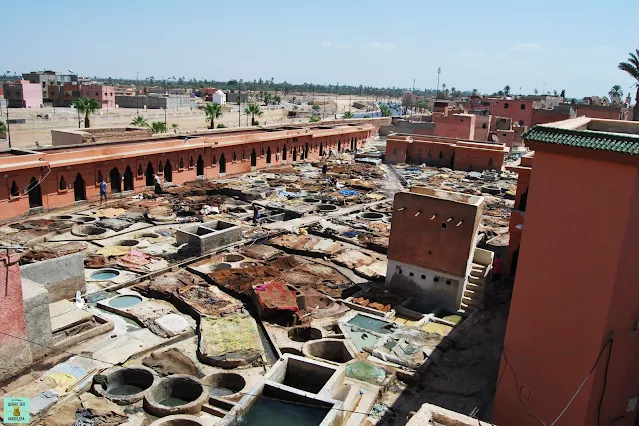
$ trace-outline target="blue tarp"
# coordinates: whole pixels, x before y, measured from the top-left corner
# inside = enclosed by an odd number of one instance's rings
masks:
[[[359,193],[355,190],[348,190],[344,189],[339,191],[341,195],[348,196],[357,196],[358,194]]]

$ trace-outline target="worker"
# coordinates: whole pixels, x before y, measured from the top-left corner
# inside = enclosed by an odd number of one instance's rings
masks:
[[[322,174],[324,179],[326,179],[327,171],[327,164],[325,163],[322,167]]]
[[[260,216],[260,214],[256,204],[253,204],[253,224],[256,225],[258,224],[258,220]]]
[[[103,179],[100,183],[99,188],[100,186],[100,206],[102,203],[103,198],[106,205],[107,200],[107,184]]]
[[[161,183],[160,178],[156,173],[154,176],[154,186],[155,192],[156,194],[160,194],[163,192]]]
[[[503,261],[500,257],[500,254],[497,253],[492,263],[492,281],[495,282],[501,282],[502,276],[503,265]]]

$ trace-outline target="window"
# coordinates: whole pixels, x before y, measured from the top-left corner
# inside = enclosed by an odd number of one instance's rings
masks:
[[[434,277],[433,280],[433,282],[439,282],[439,277]]]
[[[182,157],[180,157],[179,164],[179,168],[182,169],[184,168],[184,162]]]
[[[524,125],[524,120],[519,120],[519,125],[522,126]]]
[[[243,150],[242,153],[242,159],[243,161],[246,160],[246,151]]]
[[[441,230],[446,230],[447,228],[447,224],[446,222],[442,222],[441,225]]]
[[[98,183],[101,183],[103,180],[103,176],[100,170],[98,170],[98,174],[97,179]]]
[[[59,186],[59,191],[66,190],[66,179],[65,181],[64,176],[61,176]]]
[[[426,275],[421,275],[421,279],[424,280],[426,279]]]
[[[212,164],[214,167],[217,163],[216,155],[214,154],[213,153],[212,160]]]
[[[504,104],[504,109],[508,109],[509,108],[509,104],[507,103]]]
[[[13,181],[11,187],[11,191],[10,193],[12,197],[16,197],[20,195],[20,191],[18,186],[15,181]]]
[[[490,159],[489,157],[488,166],[491,167],[493,166],[493,161],[492,156]]]
[[[526,105],[525,104],[521,104],[520,108],[522,109],[520,110],[525,110],[526,109]]]
[[[261,149],[261,156],[264,156],[264,152],[265,154],[264,150],[264,146],[262,146]]]
[[[398,150],[396,146],[393,151],[393,154],[396,155],[398,154]]]
[[[409,274],[410,277],[413,277],[414,275],[413,271],[412,273],[411,271]]]
[[[137,174],[139,176],[143,176],[143,168],[141,164],[140,163],[138,167]]]
[[[191,169],[194,165],[194,161],[192,156],[190,156],[189,165],[189,166]]]
[[[487,127],[487,123],[482,123],[482,129],[486,129]]]
[[[440,151],[439,155],[439,159],[443,159],[443,151]]]

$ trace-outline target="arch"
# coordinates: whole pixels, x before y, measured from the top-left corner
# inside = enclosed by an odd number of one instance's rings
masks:
[[[158,165],[158,171],[159,173],[163,173],[164,171],[164,165],[161,160]]]
[[[233,151],[232,158],[232,159],[234,162],[237,161],[237,155],[235,151]]]
[[[323,144],[321,141],[319,148],[319,155],[320,157],[323,156]]]
[[[452,169],[454,169],[455,155],[455,153],[454,153],[451,155],[449,167]]]
[[[252,149],[251,156],[251,167],[256,167],[256,153],[255,149]]]
[[[266,156],[266,163],[269,164],[271,163],[271,151],[270,146],[267,147]]]
[[[172,182],[172,168],[170,160],[167,159],[164,168],[164,178],[165,182]]]
[[[192,155],[191,154],[189,161],[189,166],[191,169],[194,165],[194,160]]]
[[[338,152],[341,152],[341,140],[342,139],[338,140],[338,149],[337,147]]]
[[[101,170],[98,170],[97,178],[97,182],[98,184],[102,182],[104,180]]]
[[[429,160],[432,159],[432,149],[430,149],[429,148],[428,157]]]
[[[15,197],[20,196],[20,192],[19,188],[17,184],[14,179],[14,181],[12,183],[10,191],[10,195],[13,197]]]
[[[133,173],[130,167],[130,166],[127,165],[124,175],[124,190],[126,191],[130,191],[134,190],[134,178]]]
[[[42,207],[42,197],[40,184],[38,180],[33,176],[30,181],[28,189],[29,199],[29,207],[31,208]]]
[[[155,174],[154,169],[151,162],[148,162],[148,164],[146,170],[146,186],[154,186],[154,176]]]
[[[246,152],[243,148],[242,153],[242,161],[246,160]]]
[[[143,168],[141,164],[139,164],[138,167],[137,174],[138,176],[142,176],[144,173]]]
[[[224,153],[222,153],[220,157],[219,164],[220,169],[220,173],[226,173],[226,162]]]
[[[59,186],[59,190],[62,191],[67,189],[67,185],[64,176],[62,176],[60,177]]]
[[[180,157],[179,162],[179,169],[184,169],[184,164],[183,157]]]
[[[307,142],[305,145],[304,158],[308,158],[309,149],[309,145]]]
[[[491,167],[492,169],[493,163],[493,159],[494,158],[490,157],[488,163],[488,167]]]
[[[297,147],[294,147],[293,151],[293,155],[292,160],[293,162],[297,161]]]
[[[439,157],[439,159],[443,159],[443,150],[440,150]]]
[[[261,156],[264,156],[265,153],[264,146],[263,144],[261,147]]]
[[[75,201],[79,201],[86,200],[86,189],[84,181],[81,174],[77,172],[74,182],[73,186],[74,188],[74,197]]]
[[[196,166],[197,171],[196,172],[197,176],[203,176],[204,174],[204,163],[203,159],[201,155],[199,155],[198,158]]]
[[[121,192],[121,176],[116,166],[110,172],[111,188],[111,192],[113,193],[117,193]]]
[[[283,145],[282,154],[282,160],[287,160],[287,148],[286,144]]]

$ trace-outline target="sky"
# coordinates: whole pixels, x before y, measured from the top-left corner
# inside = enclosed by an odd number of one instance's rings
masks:
[[[515,0],[456,1],[404,0],[389,1],[331,0],[318,1],[302,0],[221,1],[217,0],[117,0],[81,2],[31,0],[27,5],[16,1],[0,4],[0,15],[4,15],[2,35],[5,54],[0,55],[0,69],[22,73],[37,69],[73,70],[83,76],[135,78],[138,72],[141,79],[153,76],[156,81],[168,76],[216,80],[273,78],[279,82],[411,87],[437,88],[437,68],[441,67],[441,83],[459,90],[477,89],[482,93],[493,93],[509,85],[513,94],[565,89],[567,97],[603,96],[616,84],[621,85],[625,94],[631,89],[632,79],[616,67],[618,63],[627,59],[629,52],[639,48],[639,34],[634,26],[639,12],[639,0],[538,0],[534,2]]]

